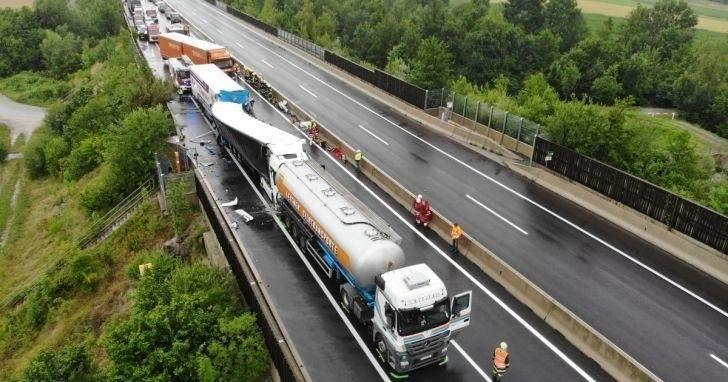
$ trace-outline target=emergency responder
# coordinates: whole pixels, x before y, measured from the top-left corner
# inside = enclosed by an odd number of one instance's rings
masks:
[[[507,342],[501,342],[499,347],[496,348],[493,355],[493,371],[492,378],[493,382],[498,382],[508,369],[510,365],[509,356],[507,349]]]
[[[452,244],[451,245],[451,253],[459,253],[459,241],[461,237],[463,232],[462,229],[458,223],[455,223],[452,228],[451,233]]]
[[[361,172],[361,163],[363,156],[362,150],[358,149],[355,151],[354,158],[354,159],[356,167],[356,172],[359,173]]]
[[[412,211],[415,217],[415,221],[416,225],[421,225],[422,221],[421,217],[423,208],[423,199],[422,195],[417,195],[417,196],[413,204]]]

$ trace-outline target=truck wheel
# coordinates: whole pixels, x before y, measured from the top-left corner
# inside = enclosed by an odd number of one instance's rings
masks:
[[[375,348],[381,360],[384,364],[388,364],[388,350],[386,344],[381,335],[382,334],[377,334],[375,341]]]
[[[345,288],[341,287],[340,290],[340,296],[342,304],[348,309],[352,308],[351,307],[351,298],[347,292]]]

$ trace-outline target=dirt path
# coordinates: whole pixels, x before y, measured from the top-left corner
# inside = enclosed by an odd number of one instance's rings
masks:
[[[40,126],[47,112],[45,108],[28,105],[15,102],[0,93],[0,123],[7,125],[11,130],[11,143],[12,145],[21,133],[27,138]]]
[[[10,205],[10,213],[6,223],[1,237],[0,238],[0,247],[4,247],[8,239],[10,232],[11,227],[12,227],[15,215],[15,209],[17,202],[17,200],[21,190],[21,178],[19,177],[16,182],[13,190],[13,194],[11,198]]]

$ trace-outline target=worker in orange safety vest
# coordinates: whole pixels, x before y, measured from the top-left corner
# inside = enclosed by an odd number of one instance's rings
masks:
[[[462,229],[458,223],[455,223],[452,228],[451,233],[452,244],[451,245],[451,253],[458,253],[459,251],[459,241],[461,237],[463,232]]]
[[[496,348],[493,355],[493,371],[492,378],[493,382],[498,382],[508,369],[510,365],[509,356],[507,349],[507,342],[501,342],[499,347]]]

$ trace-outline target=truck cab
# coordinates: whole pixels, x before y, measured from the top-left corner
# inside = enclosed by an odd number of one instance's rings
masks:
[[[449,344],[454,335],[469,325],[470,317],[472,291],[465,292],[448,299],[448,292],[442,280],[425,264],[417,264],[384,273],[376,278],[376,289],[371,320],[373,338],[377,355],[399,375],[427,365],[446,363]]]

